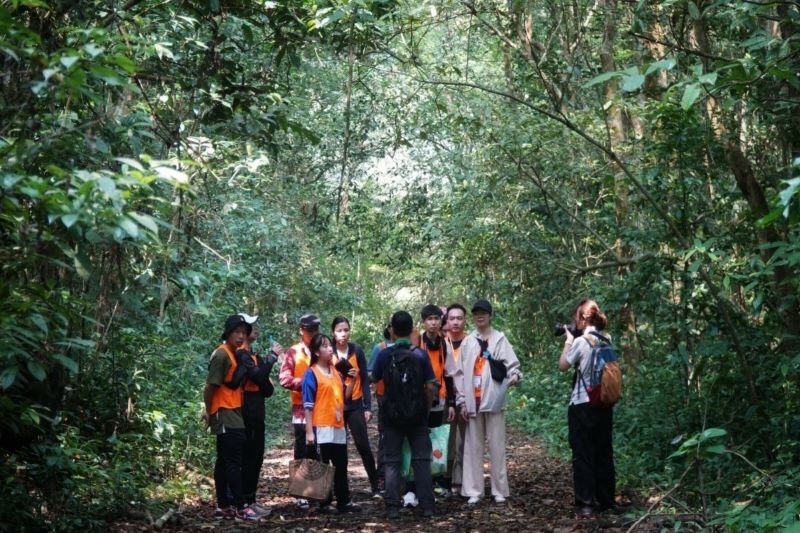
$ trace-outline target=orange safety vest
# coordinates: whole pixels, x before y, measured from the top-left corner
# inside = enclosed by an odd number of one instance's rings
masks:
[[[440,348],[437,350],[429,350],[426,345],[425,349],[431,362],[435,378],[440,383],[439,396],[443,401],[446,397],[446,388],[444,382],[444,372],[445,368],[443,352],[444,340],[440,339]],[[421,339],[421,342],[424,346],[424,339]]]
[[[483,370],[486,360],[480,353],[476,359],[473,371],[473,376],[482,376]],[[476,400],[476,409],[480,407],[481,392],[481,388],[482,387],[478,386],[474,388]]]
[[[302,379],[310,365],[310,354],[306,353],[305,348],[302,342],[300,342],[293,346],[294,352],[294,369],[293,378]],[[302,394],[302,390],[291,390],[291,400],[293,405],[303,405]]]
[[[217,387],[212,397],[210,413],[212,416],[221,408],[232,409],[230,410],[241,408],[242,404],[242,388],[232,389],[226,385],[222,385]],[[230,366],[225,376],[225,382],[230,382],[237,367],[237,363],[233,353],[229,347],[225,344],[221,344],[216,350],[224,350],[227,355],[230,362]]]
[[[361,370],[358,364],[358,359],[355,352],[350,355],[348,361],[353,368],[356,369],[356,376],[352,378],[353,382],[353,387],[352,391],[351,400],[355,401],[363,398],[362,380],[360,374]]]
[[[480,352],[475,362],[473,370],[473,376],[482,376],[484,367],[487,359],[483,357],[483,353]],[[476,409],[479,409],[480,405],[481,393],[481,387],[475,387]],[[485,339],[488,346],[489,339]]]
[[[329,427],[344,428],[344,392],[341,378],[335,368],[330,367],[331,375],[329,376],[325,375],[321,369],[315,364],[311,368],[316,378],[317,385],[313,411],[312,412],[312,425],[315,427]]]
[[[376,382],[376,395],[383,396],[385,392],[385,385],[382,379]],[[380,343],[380,349],[378,353],[382,351],[387,348],[387,344],[385,341]],[[377,358],[377,353],[376,356]]]

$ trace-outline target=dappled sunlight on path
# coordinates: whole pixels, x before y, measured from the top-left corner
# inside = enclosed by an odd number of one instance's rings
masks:
[[[371,499],[366,474],[356,450],[350,441],[348,445],[350,484],[353,502],[362,508],[362,513],[334,516],[320,514],[314,510],[304,511],[297,508],[293,498],[288,495],[288,465],[292,457],[291,443],[286,438],[278,442],[265,458],[259,490],[259,502],[274,509],[271,516],[258,522],[220,521],[212,518],[213,506],[211,502],[201,502],[183,509],[180,523],[171,523],[162,531],[225,531],[340,532],[423,531],[506,532],[519,531],[565,533],[576,531],[624,531],[623,522],[631,522],[621,517],[601,517],[595,520],[575,520],[572,515],[571,473],[569,466],[549,457],[533,437],[509,427],[508,436],[508,470],[512,495],[505,504],[495,504],[489,495],[488,462],[486,466],[486,498],[474,508],[468,507],[465,499],[456,496],[437,500],[436,517],[427,520],[416,517],[414,510],[404,508],[398,521],[386,521],[383,500]],[[377,441],[375,422],[369,424],[373,446]],[[286,436],[290,435],[291,427],[287,425]]]

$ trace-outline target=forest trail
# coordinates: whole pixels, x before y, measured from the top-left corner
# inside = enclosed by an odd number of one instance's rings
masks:
[[[400,521],[386,521],[384,500],[371,499],[365,470],[352,442],[348,437],[349,476],[352,500],[363,509],[361,513],[333,516],[319,513],[314,510],[304,511],[297,508],[292,497],[288,496],[288,465],[292,457],[292,448],[288,438],[292,426],[286,425],[285,438],[281,438],[266,452],[258,494],[258,502],[273,508],[272,515],[258,522],[223,521],[212,518],[213,502],[200,502],[184,507],[179,522],[169,524],[161,531],[209,531],[352,532],[413,531],[514,532],[518,531],[564,533],[601,530],[610,532],[625,531],[632,520],[623,516],[601,515],[591,520],[577,520],[573,518],[571,476],[570,466],[548,456],[535,438],[509,426],[507,437],[508,471],[512,495],[505,504],[498,505],[488,496],[475,508],[467,507],[464,497],[437,498],[435,518],[431,519],[416,518],[415,509],[402,509]],[[371,441],[374,447],[377,440],[377,429],[374,420],[370,424]],[[489,495],[488,463],[486,486]]]

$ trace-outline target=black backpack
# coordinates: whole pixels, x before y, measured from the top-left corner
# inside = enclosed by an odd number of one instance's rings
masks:
[[[383,405],[385,423],[393,427],[412,427],[427,424],[428,410],[421,365],[417,356],[411,349],[403,347],[395,347],[391,354],[383,378],[385,389]]]

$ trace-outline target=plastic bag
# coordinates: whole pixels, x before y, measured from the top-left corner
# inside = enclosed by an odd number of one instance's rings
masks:
[[[449,422],[437,427],[429,430],[432,447],[431,462],[431,476],[437,476],[445,474],[447,470],[447,455],[450,427]],[[407,439],[404,439],[401,454],[401,475],[405,480],[409,481],[413,480],[413,469],[411,465],[411,453],[410,446]]]

